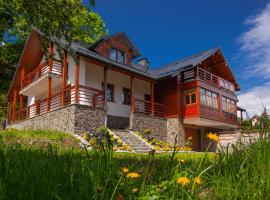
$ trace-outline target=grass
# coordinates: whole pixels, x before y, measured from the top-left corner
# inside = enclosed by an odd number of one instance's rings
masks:
[[[180,153],[146,154],[116,153],[110,151],[106,143],[102,143],[104,149],[90,152],[76,148],[68,148],[60,144],[65,137],[76,143],[71,136],[65,134],[46,131],[27,131],[23,132],[12,130],[5,132],[0,132],[2,139],[0,145],[0,199],[126,199],[270,199],[270,140],[266,134],[259,140],[247,146],[240,144],[235,145],[230,153],[225,150],[220,151],[218,155],[213,153]],[[40,139],[49,143],[47,145],[31,144],[21,144],[25,141]],[[127,178],[127,174],[122,172],[122,167],[127,167],[130,172],[138,173],[138,178]],[[184,185],[179,177],[186,177],[190,182]],[[195,184],[195,177],[199,177],[203,184]]]

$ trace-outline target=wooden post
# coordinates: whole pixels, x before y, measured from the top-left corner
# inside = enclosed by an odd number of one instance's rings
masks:
[[[176,94],[177,98],[176,96],[177,100],[177,114],[179,118],[180,116],[180,112],[181,114],[180,110],[180,106],[181,108],[182,101],[180,93],[180,84],[179,86],[181,78],[181,74],[178,74],[177,76],[176,84],[177,83],[176,91],[177,89]]]
[[[151,84],[151,115],[154,116],[154,83],[153,82],[149,83]]]
[[[51,111],[50,110],[51,96],[52,91],[51,93],[52,83],[52,79],[51,75],[53,67],[53,42],[50,42],[50,53],[49,68],[48,86],[47,104],[47,112]]]
[[[134,76],[131,76],[131,101],[130,99],[131,103],[131,113],[134,113],[135,109],[135,104],[134,106],[135,102],[135,97],[134,99],[135,95],[134,93],[135,89]]]
[[[107,126],[108,117],[107,116],[108,107],[107,106],[107,91],[108,75],[108,68],[106,67],[104,67],[104,80],[103,84],[104,94],[104,101],[105,117],[105,126]]]
[[[17,98],[17,88],[14,87],[13,90],[13,122],[15,122],[16,118],[16,112]]]
[[[79,58],[77,63],[76,61],[75,68],[75,103],[77,104],[79,101],[79,79],[80,67]]]
[[[240,125],[242,125],[243,117],[243,113],[241,109],[240,113],[241,111],[240,116]]]
[[[61,97],[62,103],[62,107],[65,106],[65,93],[66,87],[67,71],[67,50],[64,50],[64,58],[62,70],[62,90]]]
[[[19,114],[19,120],[21,120],[22,116],[23,101],[23,97],[21,94],[19,97],[20,101]],[[21,84],[21,88],[20,86],[21,90],[23,87],[23,83],[22,82],[24,78],[24,66],[21,66],[20,74]]]
[[[19,120],[23,119],[22,118],[22,114],[23,104],[23,97],[21,94],[19,97],[20,101],[19,114]]]

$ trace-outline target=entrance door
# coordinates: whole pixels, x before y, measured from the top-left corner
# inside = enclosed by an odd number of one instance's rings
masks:
[[[193,151],[200,151],[201,149],[201,133],[200,129],[186,128],[185,129],[185,141],[189,141],[187,140],[191,139],[191,147]]]

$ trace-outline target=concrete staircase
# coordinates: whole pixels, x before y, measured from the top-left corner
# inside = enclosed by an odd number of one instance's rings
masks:
[[[120,137],[123,142],[131,147],[132,151],[138,153],[147,153],[152,150],[153,150],[153,147],[131,131],[127,130],[110,130],[114,133],[119,137]]]

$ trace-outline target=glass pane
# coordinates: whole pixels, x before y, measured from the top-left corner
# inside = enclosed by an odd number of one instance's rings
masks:
[[[201,88],[200,87],[200,92],[201,94],[205,94],[205,90]]]
[[[191,103],[196,103],[196,94],[194,93],[192,94],[191,95]]]
[[[119,60],[116,60],[120,63],[124,63],[125,59],[125,53],[120,51],[118,51],[117,54],[117,59]]]
[[[212,93],[212,97],[215,98],[217,98],[217,94],[216,93]]]
[[[185,95],[185,102],[186,104],[190,104],[190,98],[189,94],[187,95]]]
[[[117,58],[116,53],[117,53],[115,49],[113,48],[111,48],[110,51],[110,58],[115,61],[116,61],[116,56]]]
[[[209,96],[211,96],[211,92],[210,91],[206,91],[206,95]]]

